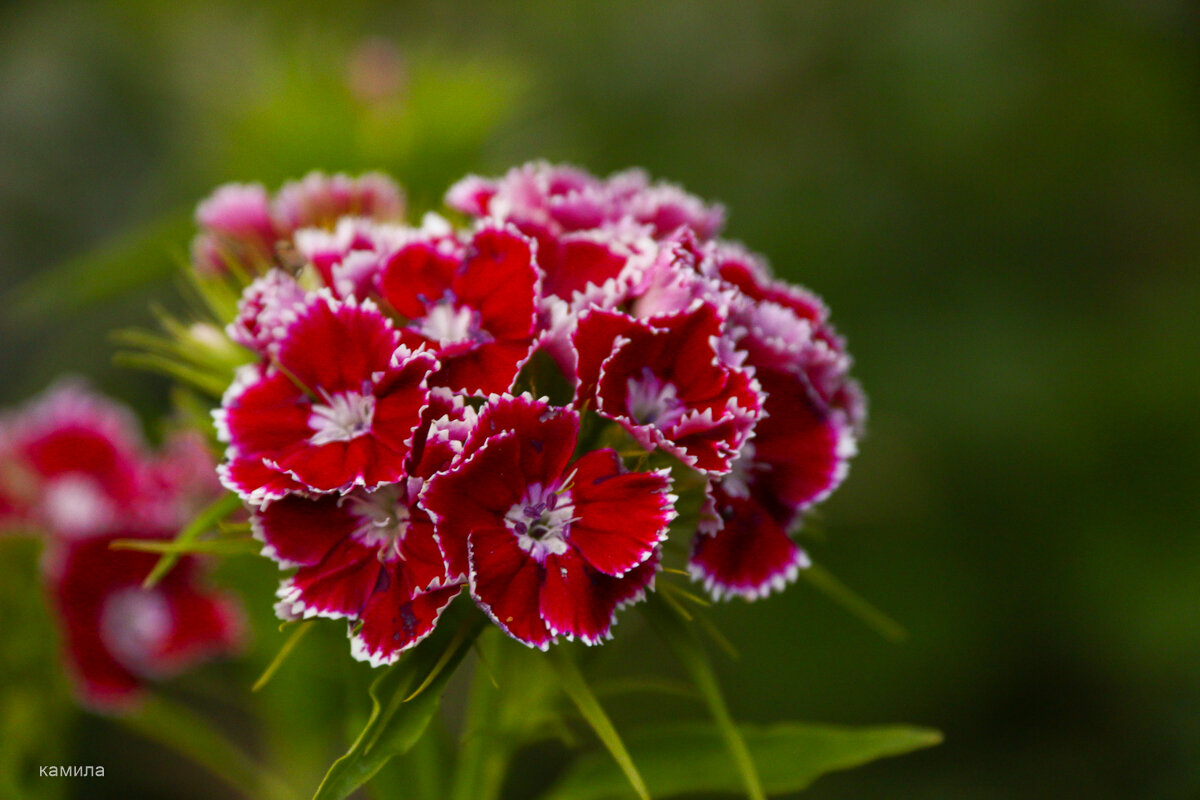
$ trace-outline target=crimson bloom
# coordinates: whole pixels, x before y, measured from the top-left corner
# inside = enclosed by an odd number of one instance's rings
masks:
[[[424,347],[437,354],[442,366],[431,382],[473,395],[510,391],[521,367],[533,350],[541,275],[535,264],[533,243],[514,229],[484,224],[463,244],[437,235],[406,243],[389,256],[378,274],[376,287],[381,298],[404,319],[403,342],[412,347]]]
[[[144,681],[163,679],[213,657],[226,654],[237,648],[243,627],[237,605],[231,598],[215,593],[201,584],[199,563],[192,557],[184,557],[153,589],[143,589],[141,584],[160,558],[152,553],[109,549],[114,540],[128,537],[171,539],[173,530],[149,534],[139,530],[115,531],[89,538],[54,542],[48,555],[48,590],[62,625],[64,649],[70,672],[82,701],[104,710],[122,710],[138,700]]]
[[[116,522],[131,509],[142,510],[139,501],[147,492],[149,477],[139,426],[129,410],[91,391],[79,382],[70,381],[59,384],[26,408],[8,416],[0,424],[0,526],[45,529],[63,536],[85,536],[101,532]]]
[[[512,638],[545,650],[559,635],[593,644],[609,637],[617,608],[641,599],[653,581],[658,564],[659,547],[675,514],[668,472],[630,473],[613,450],[594,450],[571,462],[579,431],[579,414],[524,395],[492,397],[454,465],[429,480],[421,498],[446,549],[465,553],[469,564],[470,591],[479,606]]]
[[[573,339],[578,361],[575,405],[594,402],[596,412],[621,424],[647,449],[662,448],[704,473],[728,473],[730,465],[751,434],[762,412],[759,388],[751,370],[740,367],[736,356],[721,348],[722,318],[715,306],[699,300],[690,309],[674,314],[639,320],[619,312],[591,310],[581,314]]]
[[[297,311],[271,361],[242,368],[214,415],[220,436],[228,445],[226,463],[221,466],[222,483],[254,505],[274,500],[291,491],[344,492],[358,486],[369,490],[404,478],[403,462],[411,447],[412,435],[429,400],[428,375],[438,365],[433,355],[400,346],[399,333],[371,302],[338,301],[322,290]]]
[[[388,663],[431,633],[442,610],[459,592],[466,580],[465,567],[452,572],[429,517],[416,501],[425,480],[447,465],[460,449],[471,422],[472,412],[444,391],[434,391],[405,463],[406,479],[369,491],[360,488],[342,495],[305,496],[294,493],[253,513],[254,534],[265,543],[263,552],[284,567],[299,567],[280,587],[277,611],[284,620],[317,616],[348,619],[358,624],[352,632],[352,654],[375,665]]]

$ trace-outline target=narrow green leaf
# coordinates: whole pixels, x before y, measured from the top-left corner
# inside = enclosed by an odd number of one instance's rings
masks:
[[[211,397],[220,398],[228,387],[230,381],[226,378],[208,371],[187,365],[173,359],[150,353],[117,352],[113,358],[113,363],[119,366],[158,373],[176,379],[204,392]]]
[[[203,767],[252,800],[293,800],[297,796],[286,784],[257,764],[242,750],[206,721],[186,707],[172,703],[159,696],[150,696],[134,712],[116,718],[122,723],[145,737],[177,752]]]
[[[621,738],[578,668],[567,648],[560,646],[551,649],[547,657],[558,676],[562,687],[605,746],[620,769],[628,783],[642,800],[649,800],[650,796],[645,784]]]
[[[844,584],[836,577],[819,565],[813,564],[799,573],[809,583],[862,622],[886,639],[894,643],[903,642],[907,637],[907,631],[899,624]]]
[[[766,800],[755,763],[728,710],[715,675],[704,651],[685,618],[680,616],[678,607],[661,601],[657,593],[641,606],[653,624],[681,662],[707,705],[741,779],[741,783],[749,800]]]
[[[226,493],[201,512],[198,516],[175,537],[174,543],[183,548],[196,542],[201,535],[215,527],[220,521],[242,506],[240,498],[231,493]],[[180,556],[180,552],[166,552],[143,582],[143,588],[152,588],[176,564]]]
[[[408,752],[421,737],[440,704],[442,690],[485,622],[481,614],[473,614],[456,628],[451,619],[444,619],[432,636],[379,676],[370,687],[372,710],[367,723],[347,752],[332,765],[314,796],[314,800],[343,800],[378,772],[391,758]],[[440,669],[427,688],[408,702],[404,701],[434,668]],[[444,658],[444,666],[437,668]]]
[[[761,769],[764,790],[772,795],[800,792],[822,775],[859,766],[880,758],[898,755],[938,744],[942,739],[940,733],[930,729],[904,726],[852,727],[790,722],[766,726],[741,725],[738,732]],[[642,770],[654,798],[700,793],[733,793],[742,789],[742,776],[726,756],[725,736],[711,723],[674,723],[643,728],[633,732],[626,739]],[[622,775],[602,753],[594,753],[577,760],[542,800],[611,800],[632,797]]]
[[[271,662],[250,689],[253,693],[263,689],[287,658],[307,633],[313,626],[314,620],[308,620],[302,622],[294,628]]]
[[[192,554],[215,555],[228,555],[259,554],[262,544],[250,538],[223,538],[198,540],[186,543],[171,541],[136,539],[118,539],[110,543],[110,549],[119,550],[130,550],[162,554],[185,555]]]

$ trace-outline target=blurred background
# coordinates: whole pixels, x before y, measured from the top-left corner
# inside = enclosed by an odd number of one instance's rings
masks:
[[[151,324],[150,301],[179,305],[175,266],[187,251],[193,205],[221,181],[261,181],[271,188],[311,170],[386,170],[406,185],[415,210],[436,209],[449,182],[470,171],[493,175],[532,157],[574,162],[600,174],[636,165],[728,206],[728,235],[767,255],[780,275],[809,286],[828,300],[872,403],[868,436],[845,484],[804,537],[814,558],[908,628],[907,642],[891,644],[804,583],[753,607],[732,602],[713,615],[742,654],[720,665],[735,717],[756,721],[911,722],[944,730],[942,747],[820,779],[805,798],[1200,798],[1200,12],[1183,0],[810,2],[408,3],[181,3],[38,0],[0,5],[0,402],[18,404],[66,371],[83,374],[152,421],[167,408],[167,382],[111,366],[110,329]],[[38,763],[109,764],[105,780],[44,782],[37,790],[81,797],[219,797],[200,777],[154,789],[151,773],[185,767],[102,719],[76,713],[43,660],[50,624],[33,576],[36,548],[1,542],[5,738],[26,737]],[[361,685],[366,667],[348,662],[343,628],[331,622],[255,703],[281,729],[315,719],[350,731],[342,672]],[[274,567],[246,558],[222,567],[224,578],[242,582],[262,633],[251,656],[265,661],[280,643],[270,620]],[[643,672],[655,645],[630,614],[616,641],[599,655],[601,670]],[[232,728],[254,668],[226,664],[209,669],[182,690],[227,699]],[[318,776],[344,740],[266,741]],[[543,783],[555,767],[545,756],[520,759],[511,796]],[[618,724],[651,712],[615,706]]]

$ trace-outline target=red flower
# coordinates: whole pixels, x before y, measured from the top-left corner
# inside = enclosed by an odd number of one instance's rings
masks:
[[[582,313],[573,340],[578,357],[576,406],[592,402],[597,413],[621,423],[646,449],[662,448],[702,472],[717,474],[729,472],[731,462],[748,439],[761,413],[761,396],[752,372],[737,365],[736,356],[722,347],[722,320],[718,311],[708,302],[699,301],[689,310],[644,321],[615,312],[593,310]]]
[[[493,397],[481,412],[478,424],[454,466],[430,479],[421,498],[446,548],[464,548],[469,556],[471,596],[504,631],[523,643],[544,649],[559,635],[593,644],[609,637],[616,609],[642,598],[657,570],[658,550],[674,512],[668,472],[626,473],[615,451],[598,449],[568,464],[577,442],[579,415],[524,396]]]
[[[64,536],[82,536],[101,532],[115,523],[132,524],[127,517],[131,509],[140,509],[139,501],[146,494],[148,474],[143,462],[144,446],[137,422],[127,409],[91,392],[79,383],[65,382],[48,391],[45,395],[26,408],[7,417],[0,426],[0,451],[3,455],[0,479],[0,526],[42,528]]]
[[[235,602],[208,590],[199,583],[199,565],[193,558],[185,557],[152,589],[144,590],[140,584],[158,561],[157,554],[109,549],[113,540],[142,534],[130,531],[59,543],[49,552],[48,583],[53,603],[62,621],[65,654],[77,691],[84,702],[108,710],[119,710],[137,701],[144,681],[166,678],[209,658],[228,653],[238,645],[242,626]],[[170,538],[169,534],[158,534],[153,538]]]
[[[296,314],[270,363],[244,367],[214,415],[222,441],[228,442],[227,462],[220,467],[223,483],[251,503],[267,502],[291,491],[344,492],[356,487],[371,489],[400,480],[404,475],[403,461],[410,451],[412,435],[429,400],[427,377],[438,364],[432,355],[399,346],[399,333],[371,302],[340,302],[324,291],[313,296]]]
[[[476,231],[464,247],[440,237],[406,243],[387,259],[377,277],[377,290],[385,302],[407,321],[402,341],[412,347],[424,346],[437,353],[442,366],[430,383],[473,394],[484,394],[508,391],[533,349],[540,278],[530,240],[511,229],[487,224]]]
[[[286,567],[299,567],[280,587],[277,611],[284,620],[316,616],[351,619],[362,623],[352,633],[352,654],[375,665],[389,663],[432,631],[442,610],[458,594],[466,579],[465,564],[452,572],[427,514],[416,502],[424,480],[449,463],[459,450],[469,428],[471,412],[447,394],[435,392],[405,464],[406,478],[370,492],[358,489],[344,495],[311,497],[293,494],[253,513],[255,535],[264,542],[263,553]]]
[[[800,376],[771,370],[760,370],[757,375],[767,395],[764,417],[728,476],[711,481],[708,510],[709,516],[694,538],[689,570],[717,598],[735,595],[753,600],[780,589],[796,577],[798,569],[808,565],[807,557],[787,534],[804,510],[826,498],[842,482],[855,449],[855,439],[844,414],[827,408]]]

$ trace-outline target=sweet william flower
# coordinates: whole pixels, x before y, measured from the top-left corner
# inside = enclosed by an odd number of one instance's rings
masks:
[[[610,636],[617,609],[640,599],[652,584],[658,564],[659,546],[675,513],[668,472],[630,473],[613,450],[594,450],[571,462],[579,431],[579,414],[524,395],[491,397],[459,456],[449,469],[430,478],[420,501],[433,519],[444,548],[467,554],[470,591],[477,604],[510,636],[530,646],[546,649],[559,635],[595,644]]]
[[[157,554],[109,548],[115,539],[135,537],[170,540],[174,531],[147,532],[117,530],[84,539],[54,541],[47,555],[47,579],[50,598],[61,623],[64,650],[69,671],[81,701],[103,710],[120,711],[137,702],[145,682],[164,679],[212,658],[234,652],[242,637],[243,624],[236,602],[203,586],[199,562],[186,556],[151,590],[140,585],[159,560]]]
[[[345,492],[357,487],[371,489],[401,480],[414,431],[429,400],[428,377],[438,364],[433,355],[400,347],[399,333],[371,302],[338,301],[324,290],[313,294],[286,329],[272,360],[242,368],[214,415],[221,439],[228,444],[226,462],[219,467],[223,484],[254,505],[280,498],[290,491]]]
[[[0,526],[8,528],[44,529],[61,536],[74,537],[99,534],[131,510],[144,511],[141,499],[147,494],[149,477],[140,427],[129,410],[97,394],[78,381],[65,381],[48,390],[44,395],[0,422]]]
[[[694,537],[688,570],[717,600],[735,595],[752,600],[782,589],[808,564],[808,557],[788,535],[803,511],[827,497],[844,478],[856,448],[854,435],[845,416],[829,408],[800,376],[769,369],[756,373],[766,394],[766,415],[759,423],[755,439],[747,443],[728,476],[713,479],[709,487],[708,514]]]
[[[572,339],[577,356],[575,406],[591,405],[600,415],[619,422],[648,450],[662,448],[703,473],[728,473],[732,461],[750,436],[762,412],[762,397],[752,371],[739,366],[738,357],[722,344],[723,318],[712,304],[699,299],[687,310],[642,321],[619,312],[592,309],[581,314]]]
[[[403,342],[412,347],[424,347],[437,354],[442,367],[431,379],[432,384],[475,395],[510,391],[523,363],[530,357],[534,347],[541,276],[535,262],[533,242],[512,228],[485,223],[461,244],[440,236],[417,239],[402,246],[386,260],[376,278],[376,288],[382,300],[404,320]]]
[[[205,275],[222,275],[232,270],[251,275],[263,272],[279,263],[280,251],[292,244],[294,233],[303,228],[334,228],[339,219],[399,220],[404,214],[404,195],[392,180],[379,173],[368,173],[356,178],[339,173],[331,176],[315,170],[299,181],[287,183],[274,198],[262,184],[225,184],[198,205],[195,216],[200,231],[192,242],[192,262],[198,272]]]
[[[276,610],[284,620],[318,616],[352,620],[352,654],[375,665],[389,663],[431,633],[443,609],[460,591],[466,579],[465,565],[453,572],[434,532],[433,522],[416,501],[425,480],[447,465],[459,451],[474,414],[448,392],[434,391],[405,462],[406,478],[369,492],[360,488],[343,495],[304,496],[294,493],[253,513],[254,535],[265,543],[263,552],[284,567],[299,568],[281,586]]]

